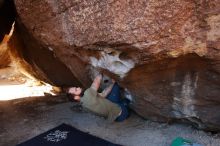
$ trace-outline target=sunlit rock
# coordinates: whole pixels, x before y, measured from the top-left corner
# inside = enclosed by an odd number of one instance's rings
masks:
[[[84,1],[52,1],[46,0],[36,1],[14,0],[18,16],[17,20],[21,36],[26,46],[23,53],[27,60],[37,68],[47,75],[48,79],[58,85],[79,85],[87,87],[91,84],[91,73],[100,71],[117,80],[121,86],[125,88],[129,96],[133,98],[131,108],[144,118],[164,122],[171,122],[176,120],[189,121],[201,128],[211,130],[220,130],[220,109],[220,45],[219,20],[220,4],[218,0],[202,0],[192,1],[184,0],[180,1],[174,0],[169,0],[163,1],[157,0],[125,1],[127,0],[107,1],[98,1],[94,0]]]

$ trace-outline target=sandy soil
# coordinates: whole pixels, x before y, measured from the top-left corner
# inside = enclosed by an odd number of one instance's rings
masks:
[[[141,118],[134,113],[132,113],[131,117],[127,120],[123,122],[110,124],[103,118],[94,115],[89,113],[78,110],[78,108],[74,108],[74,104],[67,101],[65,97],[60,96],[56,97],[46,97],[22,99],[15,100],[9,101],[0,101],[0,146],[12,146],[29,139],[58,125],[62,123],[69,124],[83,131],[110,141],[116,143],[121,144],[127,146],[169,146],[171,142],[174,138],[178,136],[193,140],[198,142],[206,146],[220,146],[220,134],[213,134],[197,130],[193,128],[189,125],[177,124],[168,125],[155,122],[148,121]]]
[[[103,118],[94,115],[90,113],[84,112],[75,107],[74,103],[69,102],[66,96],[62,96],[34,97],[24,98],[13,100],[0,101],[0,146],[12,146],[29,139],[63,123],[69,124],[83,131],[115,143],[121,144],[127,146],[169,146],[172,140],[178,136],[195,141],[204,145],[205,146],[220,146],[220,133],[216,134],[213,134],[195,129],[189,125],[177,124],[171,124],[171,125],[154,122],[142,119],[134,113],[131,114],[130,118],[123,122],[110,124]],[[24,82],[24,78],[9,68],[0,71],[0,86],[6,84],[20,84]]]

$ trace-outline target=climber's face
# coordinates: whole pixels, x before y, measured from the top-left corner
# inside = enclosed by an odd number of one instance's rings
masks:
[[[69,93],[73,95],[80,96],[81,92],[82,92],[82,88],[78,87],[71,87],[68,92]]]

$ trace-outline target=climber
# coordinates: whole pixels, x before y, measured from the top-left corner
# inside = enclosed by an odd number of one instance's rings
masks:
[[[83,92],[81,87],[72,87],[67,90],[67,93],[71,95],[75,101],[77,101],[81,103],[82,107],[98,115],[105,117],[111,122],[116,121],[118,122],[123,121],[127,118],[128,118],[129,114],[128,108],[129,100],[125,98],[121,100],[120,93],[120,88],[118,84],[112,79],[112,84],[110,85],[106,88],[100,93],[98,93],[98,90],[100,86],[102,78],[102,77],[101,73],[100,75],[96,76],[91,86],[91,87],[86,90],[85,91],[83,96],[82,94]]]

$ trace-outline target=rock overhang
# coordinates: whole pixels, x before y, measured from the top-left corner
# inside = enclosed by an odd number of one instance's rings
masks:
[[[32,2],[28,1],[15,0],[19,20],[30,34],[39,43],[32,43],[37,46],[41,45],[41,50],[48,49],[57,60],[61,61],[63,65],[67,67],[66,71],[70,72],[84,86],[88,86],[91,82],[90,74],[95,70],[103,69],[120,83],[120,85],[127,89],[134,98],[134,105],[132,108],[143,117],[160,121],[168,121],[171,119],[192,119],[189,121],[205,125],[205,128],[219,127],[218,122],[220,118],[218,114],[208,117],[202,115],[207,112],[213,112],[213,109],[219,109],[215,105],[219,100],[219,74],[220,70],[219,59],[220,55],[219,48],[219,35],[218,31],[219,23],[218,7],[219,5],[217,1],[176,1],[172,0],[166,1],[145,1],[129,3],[123,0],[107,2],[88,1],[84,1],[80,3],[71,1],[52,1],[45,0]],[[49,77],[53,73],[47,70],[44,70]],[[209,120],[214,122],[210,125]],[[45,54],[45,63],[47,58]],[[38,61],[36,57],[34,62]],[[39,50],[36,46],[35,50]],[[97,43],[102,42],[101,45]]]

